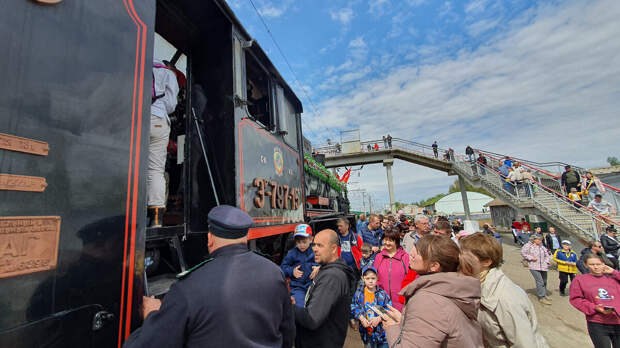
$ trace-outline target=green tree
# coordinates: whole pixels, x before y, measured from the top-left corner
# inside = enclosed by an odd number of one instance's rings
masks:
[[[396,212],[397,211],[402,209],[407,205],[406,203],[398,202],[394,202],[394,207]]]
[[[620,165],[620,161],[616,158],[618,157],[608,157],[607,160],[610,166],[616,166]]]

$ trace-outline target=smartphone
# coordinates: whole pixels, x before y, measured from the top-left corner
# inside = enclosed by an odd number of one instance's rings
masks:
[[[385,308],[378,305],[375,305],[370,308],[374,311],[374,312],[380,315],[384,314],[385,315],[386,315],[391,319],[395,321],[397,321],[394,317],[390,315],[390,314]]]
[[[603,309],[606,310],[614,310],[614,307],[610,306],[604,306]]]
[[[378,314],[382,314],[389,315],[389,314],[385,308],[381,306],[377,305],[375,305],[371,308]]]

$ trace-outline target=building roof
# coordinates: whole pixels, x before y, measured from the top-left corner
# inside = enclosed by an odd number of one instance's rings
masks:
[[[503,206],[508,206],[508,204],[507,204],[501,200],[497,198],[495,198],[495,199],[484,205],[484,207],[488,207]]]
[[[620,166],[609,166],[611,167],[593,168],[589,170],[589,171],[593,173],[595,175],[599,175],[616,173],[620,173]]]

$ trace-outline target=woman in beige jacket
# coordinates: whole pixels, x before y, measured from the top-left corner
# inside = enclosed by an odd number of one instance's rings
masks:
[[[538,325],[535,311],[533,305],[524,291],[507,277],[499,268],[503,254],[502,248],[495,238],[481,233],[476,233],[461,239],[460,245],[463,252],[470,252],[476,256],[480,264],[481,298],[478,319],[483,331],[484,344],[485,348],[548,348],[546,341],[538,331]]]
[[[406,298],[406,303],[402,314],[392,306],[388,313],[381,315],[390,348],[408,348],[483,348],[481,327],[477,321],[477,317],[480,295],[480,282],[471,275],[477,274],[475,257],[471,255],[462,255],[457,245],[448,237],[437,235],[427,235],[419,241],[410,254],[410,267],[421,275],[398,293]]]

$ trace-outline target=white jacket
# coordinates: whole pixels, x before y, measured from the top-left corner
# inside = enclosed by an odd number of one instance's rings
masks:
[[[512,281],[498,268],[492,268],[481,285],[481,296],[480,309],[478,313],[478,320],[482,327],[484,343],[486,348],[549,348],[544,338],[539,332],[535,309],[524,291]]]
[[[157,99],[151,106],[151,114],[158,117],[163,118],[169,121],[168,115],[175,111],[177,103],[177,97],[179,90],[179,88],[175,73],[166,68],[160,68],[153,66],[152,70],[153,74],[154,82],[153,86],[155,91],[155,95],[158,96],[163,95],[162,97]],[[155,60],[153,64],[163,65],[163,63]]]

